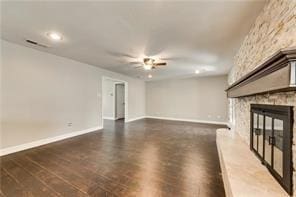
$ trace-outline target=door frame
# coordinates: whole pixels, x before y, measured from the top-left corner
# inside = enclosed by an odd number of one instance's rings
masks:
[[[100,121],[101,119],[102,126],[104,129],[103,111],[104,103],[104,95],[103,97],[104,91],[104,86],[105,80],[111,80],[116,81],[120,83],[124,83],[124,87],[125,99],[124,97],[125,103],[125,111],[124,115],[125,117],[125,121],[123,122],[128,122],[128,102],[129,104],[128,95],[128,82],[123,80],[106,76],[102,76],[101,85],[101,116]],[[115,89],[113,89],[113,104],[115,105],[115,93]],[[115,112],[114,114],[114,119],[115,117]],[[114,107],[115,110],[115,106]]]
[[[114,85],[113,88],[113,96],[114,94],[113,99],[113,104],[114,108],[113,115],[114,120],[118,120],[117,115],[117,98],[116,89],[116,85],[121,84],[124,86],[124,89],[125,87],[125,83],[123,82],[116,82],[112,85]],[[124,90],[124,102],[126,105],[125,96],[125,89]],[[126,115],[124,112],[124,118],[125,120],[125,115]],[[125,106],[124,107],[125,109]]]

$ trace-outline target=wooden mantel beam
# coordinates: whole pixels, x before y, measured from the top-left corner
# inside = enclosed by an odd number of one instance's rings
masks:
[[[296,90],[296,48],[287,48],[279,51],[273,55],[251,72],[247,74],[237,81],[235,82],[226,89],[227,95],[230,98],[235,98],[249,96],[258,94],[278,92],[287,91],[291,91]]]

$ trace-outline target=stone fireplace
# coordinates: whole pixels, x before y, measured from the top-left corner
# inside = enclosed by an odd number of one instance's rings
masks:
[[[235,115],[239,114],[238,118],[242,118],[242,120],[236,119],[238,121],[248,120],[249,129],[249,133],[246,134],[250,148],[278,182],[285,190],[288,194],[292,195],[293,191],[293,180],[292,175],[293,173],[292,150],[294,117],[293,112],[293,107],[296,103],[290,104],[287,102],[281,105],[275,103],[264,104],[264,99],[246,104],[248,110],[243,114],[239,111],[235,111]],[[257,98],[257,96],[266,96],[281,94],[292,94],[296,89],[296,48],[291,48],[287,49],[283,49],[275,53],[267,59],[255,69],[242,77],[227,88],[227,96],[240,102],[246,98]],[[244,127],[239,128],[236,121],[233,130],[237,132],[244,132]]]
[[[244,40],[234,59],[234,65],[229,74],[228,79],[230,85],[234,83],[249,73],[253,71],[269,59],[273,54],[282,49],[296,46],[296,16],[295,12],[296,8],[296,1],[269,0],[256,20],[249,33]],[[293,106],[296,110],[296,94],[295,90],[287,90],[285,91],[277,91],[263,92],[259,94],[252,94],[242,97],[230,98],[229,101],[230,121],[231,129],[241,137],[245,143],[250,144],[251,137],[250,132],[251,112],[251,104],[259,104],[276,105]],[[292,158],[293,168],[296,169],[296,140],[295,133],[292,142]],[[294,171],[292,175],[293,183],[293,196],[296,196],[296,174]],[[292,133],[296,132],[296,125],[294,120],[292,127]],[[295,110],[293,119],[296,120]]]

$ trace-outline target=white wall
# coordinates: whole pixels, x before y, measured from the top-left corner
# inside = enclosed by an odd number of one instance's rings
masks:
[[[197,78],[177,80],[170,80],[151,82],[145,82],[79,62],[42,52],[5,41],[1,41],[2,56],[1,61],[1,138],[0,149],[48,138],[96,127],[102,127],[102,77],[105,76],[128,82],[128,115],[127,120],[145,116],[153,116],[179,118],[202,120],[219,121],[223,122],[227,120],[227,104],[225,92],[226,85],[226,76]],[[148,110],[145,115],[145,106]],[[67,125],[72,122],[72,126]]]
[[[110,119],[114,119],[115,115],[114,114],[114,94],[114,84],[117,83],[113,81],[108,79],[104,79],[103,84],[103,103],[104,101],[103,108],[103,118]]]
[[[103,80],[103,118],[106,119],[114,119],[116,118],[115,111],[115,85],[116,83],[120,83],[124,84],[124,82],[113,79],[105,78]]]
[[[102,86],[102,76],[106,76],[126,81],[128,82],[128,119],[140,117],[145,115],[145,82],[105,70],[89,65],[61,57],[42,52],[5,41],[1,41],[2,53],[1,63],[2,71],[1,81],[2,85],[1,90],[1,124],[2,128],[1,133],[1,141],[0,148],[4,148],[64,134],[94,127],[102,127],[102,98],[101,94]],[[73,123],[71,127],[67,126],[69,122]]]
[[[150,82],[146,82],[146,115],[151,116],[171,118],[197,120],[210,121],[227,122],[227,100],[225,90],[227,86],[227,75],[223,76],[206,77],[172,80],[166,80]]]

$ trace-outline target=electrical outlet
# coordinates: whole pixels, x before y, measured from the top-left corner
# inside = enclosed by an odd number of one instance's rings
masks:
[[[71,121],[70,123],[67,124],[69,128],[70,127],[72,126],[72,125]]]

